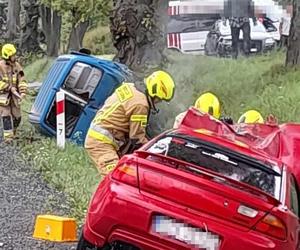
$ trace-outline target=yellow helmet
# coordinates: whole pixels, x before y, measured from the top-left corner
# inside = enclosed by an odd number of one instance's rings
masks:
[[[262,116],[258,111],[254,110],[249,110],[246,112],[239,118],[238,123],[264,123],[264,120]]]
[[[8,60],[11,56],[15,55],[17,51],[14,45],[12,44],[5,44],[2,48],[2,58],[6,60]]]
[[[218,98],[213,94],[209,92],[202,94],[196,101],[194,107],[198,109],[200,111],[204,113],[207,113],[218,119],[220,118],[220,112],[221,106]]]
[[[171,76],[167,73],[163,71],[156,71],[146,78],[145,82],[148,94],[152,97],[158,97],[159,99],[168,101],[172,99],[174,94],[175,84]]]

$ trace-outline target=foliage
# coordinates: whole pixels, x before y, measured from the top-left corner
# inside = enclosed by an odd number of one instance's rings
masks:
[[[97,26],[97,27],[90,30],[86,33],[83,42],[83,47],[91,49],[92,53],[97,55],[108,54],[115,54],[115,49],[112,42],[111,35],[109,29],[109,27],[100,25]]]
[[[107,17],[110,9],[110,0],[89,0],[85,1],[79,0],[40,0],[41,3],[63,14],[70,13],[70,20],[72,24],[76,25],[81,22],[89,20],[97,20],[106,19],[103,17]]]

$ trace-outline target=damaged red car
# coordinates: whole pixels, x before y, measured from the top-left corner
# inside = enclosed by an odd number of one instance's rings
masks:
[[[180,249],[233,250],[239,249],[248,250],[300,250],[299,195],[300,171],[300,126],[291,124],[279,125],[228,125],[200,113],[190,108],[179,129],[165,132],[134,153],[123,157],[114,171],[101,182],[91,201],[77,250],[93,249],[166,250]]]

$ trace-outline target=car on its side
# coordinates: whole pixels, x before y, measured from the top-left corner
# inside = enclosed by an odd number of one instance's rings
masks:
[[[294,163],[299,161],[300,144],[289,137],[296,134],[300,139],[300,127],[260,125],[227,125],[192,108],[188,112],[179,128],[165,132],[132,154],[124,156],[113,171],[101,182],[91,201],[77,250],[93,249],[112,250],[175,250],[202,249],[211,250],[268,250],[300,250],[299,189],[300,170],[295,168]]]
[[[207,39],[205,45],[205,54],[209,56],[214,56],[227,57],[231,55],[232,47],[232,39],[230,26],[228,19],[226,25],[223,24],[222,20],[218,20],[207,35]],[[254,25],[252,19],[250,19],[251,32],[250,34],[251,38],[251,42],[250,53],[253,54],[268,52],[275,48],[276,42],[272,34],[268,33],[264,26],[261,22],[257,22],[257,25]],[[243,46],[243,33],[241,30],[240,34],[239,49],[242,50]]]

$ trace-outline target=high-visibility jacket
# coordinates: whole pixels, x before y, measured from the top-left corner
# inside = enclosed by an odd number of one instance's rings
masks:
[[[18,93],[21,94],[26,94],[28,85],[25,79],[25,76],[23,70],[21,66],[18,62],[12,63],[10,63],[4,60],[0,60],[0,104],[5,106],[9,104],[10,99],[12,96],[10,92],[10,87],[14,87],[16,88]]]
[[[146,127],[148,122],[149,106],[146,95],[135,88],[134,84],[130,83],[123,83],[106,101],[104,105],[97,113],[92,123],[88,132],[88,136],[106,143],[112,144],[118,149],[122,142],[125,143],[129,139],[137,139],[139,143],[143,144],[147,142],[146,133]]]

